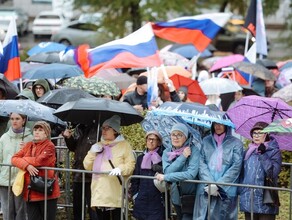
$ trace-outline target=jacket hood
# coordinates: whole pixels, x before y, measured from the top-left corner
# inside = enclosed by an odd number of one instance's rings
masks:
[[[44,87],[45,91],[45,93],[49,91],[50,89],[50,87],[48,81],[44,79],[38,79],[38,80],[34,82],[32,89],[32,91],[35,97],[37,97],[35,91],[35,89],[36,85],[40,85]]]
[[[32,90],[26,88],[22,90],[16,97],[16,99],[21,99],[19,98],[23,97],[27,99],[31,99],[31,100],[35,101],[35,98],[33,93]]]

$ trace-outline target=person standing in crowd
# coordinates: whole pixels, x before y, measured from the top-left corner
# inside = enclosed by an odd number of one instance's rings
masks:
[[[135,90],[126,94],[125,95],[123,99],[124,102],[127,102],[140,112],[148,108],[147,99],[147,77],[145,76],[139,76],[137,79],[136,84],[137,86]]]
[[[205,220],[208,216],[208,195],[211,195],[210,208],[210,212],[211,220],[233,220],[237,219],[238,212],[237,205],[237,187],[225,186],[219,184],[222,183],[238,183],[242,165],[243,149],[243,143],[235,137],[231,135],[231,128],[222,124],[212,122],[211,133],[203,139],[203,146],[202,144],[199,172],[199,179],[202,181],[216,182],[218,184],[211,184],[210,186],[206,184],[199,184],[194,208],[194,220]]]
[[[73,129],[67,128],[62,134],[65,140],[66,145],[69,150],[74,153],[74,160],[72,168],[74,169],[85,170],[83,165],[83,161],[87,153],[90,149],[93,144],[97,142],[97,122],[89,125],[85,125],[79,124]],[[74,220],[82,220],[82,200],[84,200],[84,210],[86,210],[86,204],[88,208],[87,210],[89,214],[90,220],[97,220],[97,216],[94,210],[91,209],[91,188],[90,190],[92,174],[85,174],[85,193],[86,194],[82,195],[82,181],[83,183],[82,173],[78,172],[74,172],[73,177],[73,208]],[[86,216],[86,213],[83,214]]]
[[[244,97],[243,91],[241,90],[237,91],[234,93],[234,101],[231,102],[228,108],[229,109],[235,106],[238,101],[243,97]]]
[[[192,214],[184,213],[182,212],[181,203],[181,195],[195,195],[196,189],[196,184],[179,182],[185,180],[196,180],[199,168],[199,150],[201,146],[194,146],[192,143],[192,138],[188,130],[187,126],[181,123],[177,123],[172,127],[171,132],[171,146],[165,149],[162,157],[164,174],[157,174],[156,177],[159,181],[165,181],[171,183],[171,188],[170,190],[172,203],[175,208],[178,220],[192,219]]]
[[[54,170],[47,170],[47,177],[51,179],[55,179],[53,187],[53,191],[51,195],[47,195],[47,213],[44,212],[45,198],[45,194],[33,190],[28,188],[28,186],[30,183],[30,176],[36,176],[45,177],[45,170],[37,169],[37,167],[55,167],[56,159],[56,155],[55,148],[54,144],[50,141],[50,137],[51,131],[50,126],[47,122],[43,121],[39,121],[34,124],[33,130],[33,141],[27,142],[22,149],[13,155],[11,162],[12,164],[25,172],[24,177],[23,196],[26,203],[28,219],[31,220],[43,220],[45,214],[48,220],[56,220],[57,204],[57,200],[60,195],[60,190],[58,180]]]
[[[0,164],[11,164],[11,160],[12,156],[22,148],[26,142],[30,141],[34,138],[31,134],[31,130],[27,127],[25,127],[27,118],[25,115],[15,113],[11,113],[9,119],[10,117],[11,126],[7,132],[3,134],[0,140]],[[3,220],[25,220],[26,218],[25,203],[22,196],[15,196],[9,187],[13,184],[17,174],[17,168],[11,168],[11,179],[9,179],[9,174],[10,166],[1,166],[0,175],[0,195],[3,212]]]
[[[178,91],[178,95],[182,103],[183,102],[190,102],[188,99],[187,94],[188,96],[188,88],[186,86],[183,86],[179,87]]]
[[[242,184],[264,186],[265,177],[270,177],[277,186],[278,176],[281,170],[282,158],[277,141],[266,133],[262,133],[263,129],[269,125],[264,122],[257,122],[250,131],[250,134],[252,138],[252,142],[249,144],[248,148],[245,153],[244,158],[242,174],[241,181]],[[276,216],[279,212],[279,208],[277,205],[265,204],[263,200],[263,189],[253,189],[253,207],[251,207],[251,189],[246,187],[240,187],[240,209],[245,215],[245,219],[248,220],[252,219],[251,212],[253,210],[253,220],[275,220]]]
[[[93,145],[87,154],[83,162],[85,169],[97,172],[111,172],[108,174],[101,174],[97,173],[92,175],[91,192],[92,192],[91,201],[91,207],[95,209],[99,220],[120,220],[121,216],[122,196],[122,183],[121,176],[124,178],[132,174],[135,166],[135,159],[130,145],[120,133],[120,128],[121,118],[117,115],[115,115],[104,121],[101,128],[102,132],[101,141]]]
[[[47,92],[51,89],[50,88],[48,81],[44,79],[37,79],[39,80],[35,81],[32,87],[32,91],[34,95],[35,99],[36,100],[37,100],[41,97]]]
[[[134,199],[133,216],[138,220],[158,220],[165,219],[164,203],[163,198],[161,193],[155,186],[152,179],[145,179],[133,178],[131,182],[131,193]],[[144,153],[138,156],[134,172],[133,175],[153,176],[157,173],[162,173],[162,155],[164,148],[162,145],[162,138],[160,134],[156,131],[150,131],[146,133],[146,149]]]
[[[273,94],[278,91],[278,87],[277,89],[275,85],[276,81],[272,80],[265,80],[265,97],[272,97]]]

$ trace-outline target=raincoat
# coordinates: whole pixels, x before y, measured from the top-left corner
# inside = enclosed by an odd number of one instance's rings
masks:
[[[39,85],[44,87],[44,94],[49,91],[50,91],[50,87],[48,81],[44,79],[39,79],[35,81],[33,85],[32,90],[33,93],[35,98],[34,100],[37,100],[39,97],[38,98],[35,92],[35,88],[38,84]]]
[[[217,156],[219,153],[219,148],[216,143],[214,136],[214,130],[211,128],[211,134],[207,136],[203,139],[203,145],[201,151],[199,174],[199,179],[203,181],[210,181],[220,183],[238,183],[243,159],[243,145],[241,141],[235,137],[231,135],[231,128],[226,125],[225,136],[222,142],[222,162],[221,167],[214,167],[212,164],[216,163],[218,159]],[[225,192],[224,194],[228,198],[222,199],[218,196],[211,196],[210,207],[211,219],[218,220],[218,219],[222,220],[237,219],[238,212],[237,209],[237,189],[236,187],[217,185]],[[208,196],[204,190],[205,184],[199,184],[196,196],[193,219],[196,220],[205,220],[208,213]]]
[[[116,175],[100,174],[98,175],[92,175],[91,192],[91,207],[108,207],[121,208],[122,196],[122,187]],[[120,168],[121,173],[124,178],[132,174],[135,166],[135,159],[130,145],[120,134],[114,141],[110,142],[103,141],[98,144],[115,144],[111,149],[112,158],[111,160],[115,168]],[[89,151],[83,161],[84,168],[87,170],[93,170],[94,161],[97,155],[96,153]],[[100,172],[108,172],[113,169],[107,159],[103,159],[101,165]]]
[[[163,153],[162,162],[163,162],[164,178],[165,182],[171,182],[171,200],[174,205],[181,206],[180,195],[178,189],[177,183],[181,184],[180,185],[182,195],[194,195],[196,191],[196,184],[188,183],[179,183],[179,181],[188,180],[193,180],[197,179],[197,176],[199,168],[199,150],[201,147],[201,142],[197,142],[198,147],[192,144],[188,145],[191,147],[191,155],[187,158],[182,154],[173,160],[169,161],[167,153],[174,150],[170,147],[166,148]],[[190,143],[190,139],[188,139],[187,142]]]
[[[258,154],[255,150],[250,156],[247,160],[244,160],[243,175],[241,183],[246,184],[264,186],[264,182],[265,176],[268,176],[274,180],[274,183],[277,183],[279,172],[280,174],[281,168],[282,158],[277,141],[272,137],[269,138],[272,139],[268,142],[265,142],[266,150],[265,154]],[[278,214],[280,208],[274,206],[263,204],[263,189],[253,189],[254,199],[253,213],[270,214]],[[250,188],[240,187],[240,210],[243,212],[251,212]]]

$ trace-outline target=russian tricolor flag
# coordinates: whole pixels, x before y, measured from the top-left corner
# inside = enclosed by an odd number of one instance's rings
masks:
[[[75,60],[80,66],[84,72],[86,77],[91,77],[99,71],[103,69],[114,68],[120,68],[143,67],[149,67],[158,66],[162,64],[159,56],[159,52],[154,35],[150,22],[142,27],[138,30],[129,35],[124,38],[118,40],[112,41],[92,49],[89,49],[85,46],[78,47],[75,53]]]
[[[199,52],[203,52],[207,47],[215,36],[216,36],[218,32],[226,23],[230,18],[232,14],[230,13],[212,13],[208,14],[205,14],[194,16],[181,17],[176,19],[165,22],[157,22],[152,25],[155,35],[162,38],[178,43],[185,44],[192,43],[196,47]]]
[[[3,45],[3,55],[1,59],[0,66],[0,72],[4,74],[7,79],[11,81],[18,79],[21,77],[19,50],[18,49],[18,41],[16,25],[15,18],[12,18],[9,25],[8,30],[5,37]]]

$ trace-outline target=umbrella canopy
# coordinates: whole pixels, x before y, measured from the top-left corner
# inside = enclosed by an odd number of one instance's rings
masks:
[[[191,101],[200,103],[204,105],[207,99],[203,91],[196,80],[193,80],[189,78],[176,74],[175,74],[169,78],[173,81],[173,83],[177,91],[179,88],[179,87],[183,86],[187,87],[188,91],[187,97],[188,97]]]
[[[286,102],[288,102],[292,101],[292,83],[288,85],[279,90],[272,95],[272,97],[276,98],[280,98]]]
[[[210,69],[216,62],[218,60],[222,58],[222,56],[214,56],[212,57],[206,58],[201,61],[200,64],[201,65],[207,69]]]
[[[32,63],[24,62],[20,62],[20,64],[21,72],[24,73],[31,69],[33,69],[37,67],[39,67],[44,65],[46,64],[40,63]]]
[[[247,96],[242,98],[237,102],[235,106],[227,111],[227,114],[235,125],[236,127],[236,132],[246,138],[251,139],[250,135],[250,131],[254,124],[259,121],[263,122],[270,123],[278,119],[292,118],[292,107],[290,106],[280,99],[276,98],[270,98],[258,96]],[[291,141],[292,143],[292,137],[288,138],[284,136],[275,136],[281,149],[292,150]]]
[[[56,110],[55,115],[64,121],[68,121],[74,123],[86,124],[90,124],[94,121],[99,121],[99,123],[103,123],[101,121],[109,118],[114,115],[119,115],[121,118],[121,126],[127,126],[132,124],[141,122],[143,119],[142,115],[132,107],[129,103],[99,98],[89,99],[91,98],[82,98],[78,100],[66,103]]]
[[[222,124],[232,127],[236,127],[234,125],[224,112],[220,111],[211,110],[209,107],[198,103],[174,102],[165,102],[158,108],[151,111],[153,115],[170,116],[174,116],[179,117],[184,121],[188,123],[197,125],[209,128],[211,127],[212,122],[216,122]]]
[[[65,125],[65,123],[55,116],[53,114],[55,111],[55,109],[49,107],[36,102],[29,99],[24,99],[22,100],[0,100],[0,115],[7,117],[9,117],[10,113],[14,112],[15,113],[26,115],[30,121],[44,120],[50,122],[56,123],[58,124]]]
[[[238,62],[243,61],[245,57],[243,55],[239,54],[235,54],[231,55],[223,57],[222,58],[217,60],[214,64],[209,70],[209,72],[213,72],[221,69],[222,68],[227,67],[234,63]]]
[[[44,79],[42,78],[51,79],[61,79],[70,77],[79,76],[84,74],[82,70],[76,65],[63,64],[59,63],[51,63],[53,64],[48,64],[44,65],[31,69],[24,73],[22,77],[25,79]]]
[[[263,132],[272,133],[290,133],[287,135],[291,135],[292,137],[292,118],[288,118],[286,119],[280,119],[275,121],[270,124],[264,129],[263,128]]]
[[[19,89],[12,83],[8,80],[7,79],[3,74],[0,74],[0,89],[2,89],[5,93],[6,99],[14,99],[17,95],[19,93]]]
[[[38,103],[40,103],[52,106],[58,106],[58,107],[67,102],[71,101],[75,101],[81,98],[95,98],[95,97],[84,91],[80,89],[74,88],[63,88],[59,89],[51,90],[45,93],[42,97],[37,100]]]
[[[245,73],[250,74],[264,80],[272,80],[276,81],[276,76],[268,69],[261,65],[252,63],[246,62],[241,61],[233,64],[232,65],[236,70],[241,71]]]
[[[68,46],[66,45],[54,42],[40,42],[40,43],[33,47],[28,51],[27,52],[28,55],[31,56],[35,54],[37,54],[43,52],[59,52],[65,50]]]
[[[72,65],[76,65],[76,64],[73,58],[71,59],[69,59],[61,60],[61,56],[60,56],[59,52],[40,52],[42,53],[35,54],[29,57],[24,61],[28,62],[43,63],[49,64],[52,63],[63,63]]]
[[[279,85],[284,87],[285,86],[292,83],[292,66],[291,64],[291,67],[289,67],[282,69],[281,70],[278,77],[277,81],[277,85],[278,83]],[[292,62],[290,63],[292,64]]]
[[[193,44],[173,44],[169,49],[169,51],[177,53],[186,58],[191,59],[195,56],[199,54],[199,52],[195,47]],[[200,57],[208,57],[212,56],[212,51],[216,50],[215,49],[213,45],[210,45],[201,53]]]
[[[165,68],[164,66],[167,75],[169,78],[173,75],[176,74],[181,75],[188,78],[191,78],[192,74],[184,68],[180,66],[166,66]],[[164,78],[165,78],[163,72],[163,67],[159,67],[157,77],[158,77],[157,82],[160,83],[165,83]],[[149,74],[146,72],[144,72],[139,75],[143,75],[147,76]]]
[[[228,93],[238,91],[243,89],[239,86],[237,82],[229,79],[213,77],[214,78],[208,79],[207,79],[199,83],[199,84],[203,91],[205,95],[209,95],[220,94]]]
[[[278,69],[278,68],[277,64],[273,61],[269,59],[258,59],[257,58],[256,63],[265,67],[268,69]]]
[[[119,72],[115,69],[105,69],[100,71],[94,76],[102,78],[109,81],[113,82],[118,86],[120,90],[128,88],[131,84],[136,82],[136,78],[130,76],[126,73],[121,73]]]
[[[87,78],[82,75],[83,76],[74,77],[64,80],[63,86],[70,88],[78,88],[88,92],[91,94],[98,96],[104,95],[117,96],[120,94],[120,90],[115,83],[98,77],[94,76],[90,78]]]
[[[168,51],[160,51],[159,55],[162,61],[165,66],[175,66],[188,67],[190,60],[179,54],[174,52]]]

